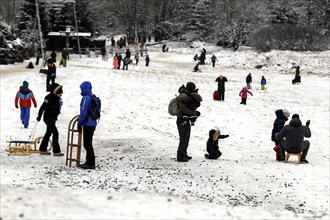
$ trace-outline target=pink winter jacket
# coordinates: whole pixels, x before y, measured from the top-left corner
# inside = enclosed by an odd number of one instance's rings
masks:
[[[244,88],[240,91],[239,96],[241,96],[243,98],[247,98],[247,93],[251,94],[253,97],[253,95],[246,87],[242,87]]]

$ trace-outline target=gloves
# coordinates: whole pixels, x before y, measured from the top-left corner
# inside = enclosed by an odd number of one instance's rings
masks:
[[[33,107],[37,108],[37,105],[36,105]]]
[[[225,138],[228,138],[229,136],[230,135],[225,135]]]
[[[18,109],[19,108],[18,105],[16,105],[14,106]]]
[[[200,112],[199,111],[195,111],[195,116],[198,117],[200,116]]]
[[[78,132],[81,133],[82,133],[82,125],[79,125],[78,123]]]
[[[41,117],[38,116],[36,119],[38,122],[41,120]]]
[[[307,128],[310,124],[310,120],[309,119],[306,123]]]

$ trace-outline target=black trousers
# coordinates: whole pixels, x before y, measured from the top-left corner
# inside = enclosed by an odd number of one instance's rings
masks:
[[[52,141],[53,149],[53,153],[57,153],[61,152],[61,150],[59,144],[59,133],[56,126],[56,120],[54,119],[47,119],[44,121],[47,126],[45,135],[44,136],[40,145],[39,151],[47,151],[47,148],[50,137],[52,134]]]
[[[242,104],[246,105],[247,98],[242,98],[242,100],[240,104]]]
[[[222,99],[224,102],[225,96],[225,92],[221,90],[218,90],[219,94],[219,98],[220,102]]]
[[[302,144],[302,146],[297,146],[297,148],[291,148],[286,146],[286,142],[284,139],[280,144],[280,158],[284,159],[285,157],[285,151],[289,153],[295,153],[297,154],[302,152],[302,159],[306,159],[307,154],[309,149],[310,143],[308,140],[304,140]]]
[[[191,125],[189,119],[179,118],[178,116],[177,121],[177,126],[180,138],[180,140],[177,153],[179,155],[187,155],[187,149],[189,144],[191,129]]]
[[[92,143],[93,139],[94,132],[96,128],[95,126],[83,126],[83,141],[84,147],[86,151],[86,163],[91,166],[95,166],[95,156]]]
[[[48,77],[47,75],[46,82],[46,92],[49,92],[50,90],[50,85],[56,83],[55,82],[55,78],[53,77]],[[50,83],[51,80],[51,84]]]
[[[215,61],[212,61],[212,66],[215,67]]]

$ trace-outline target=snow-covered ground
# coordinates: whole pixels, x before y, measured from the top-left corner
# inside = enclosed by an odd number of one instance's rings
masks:
[[[112,60],[105,62],[99,58],[89,58],[74,56],[70,59],[67,68],[57,66],[57,82],[64,86],[63,107],[57,123],[62,151],[66,153],[68,122],[78,113],[81,98],[79,86],[85,80],[92,81],[93,92],[102,99],[102,116],[94,136],[94,147],[96,154],[97,170],[84,170],[66,166],[64,158],[34,154],[30,156],[6,156],[7,140],[28,140],[36,121],[37,112],[45,95],[45,75],[25,68],[28,63],[0,66],[1,74],[1,208],[0,216],[4,219],[238,219],[329,219],[329,175],[330,71],[330,51],[317,53],[282,51],[259,54],[247,48],[234,52],[196,43],[194,48],[178,48],[176,44],[169,42],[170,53],[161,53],[161,44],[149,47],[150,66],[146,68],[143,56],[137,66],[130,65],[128,71],[112,70]],[[287,108],[292,113],[298,113],[303,123],[310,119],[312,135],[307,164],[296,165],[295,156],[286,164],[275,161],[274,143],[270,139],[276,109]],[[186,163],[179,163],[175,160],[178,143],[178,133],[175,121],[167,112],[167,105],[180,86],[190,81],[195,82],[203,99],[200,109],[201,114],[192,130],[188,153],[194,158]],[[14,105],[14,97],[23,80],[27,80],[37,99],[38,109],[32,108],[29,129],[23,129],[19,117],[19,112]],[[230,134],[229,138],[218,141],[223,156],[217,160],[205,160],[204,155],[209,129],[220,128],[222,134]],[[217,87],[215,80],[220,74],[227,77],[225,102],[212,101],[212,93]],[[245,76],[251,72],[253,79],[252,88],[253,96],[249,96],[246,106],[240,105],[239,91],[245,84]],[[194,65],[193,56],[204,47],[207,51],[208,66],[201,66],[202,73],[192,73]],[[293,63],[301,66],[302,84],[291,85],[295,73],[291,68]],[[46,129],[42,121],[37,124],[35,137],[42,136]],[[211,51],[216,54],[219,61],[214,68],[209,64]],[[261,75],[267,79],[267,91],[260,91]],[[255,69],[255,65],[264,65],[263,69]],[[85,153],[83,148],[81,157],[84,163]]]

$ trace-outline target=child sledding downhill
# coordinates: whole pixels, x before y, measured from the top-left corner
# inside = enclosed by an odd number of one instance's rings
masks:
[[[275,138],[275,135],[281,131],[284,126],[286,121],[287,121],[290,116],[290,112],[288,110],[284,109],[280,109],[275,111],[276,118],[273,124],[273,127],[271,136],[271,140],[275,143],[275,147],[273,149],[276,153],[276,160],[278,161],[280,160],[279,145],[279,140],[278,142]]]
[[[218,159],[222,154],[219,149],[218,143],[218,139],[222,139],[227,138],[230,136],[228,135],[220,135],[220,129],[216,130],[213,129],[209,131],[209,138],[208,138],[206,150],[207,150],[208,154],[204,154],[205,158],[210,159]]]

